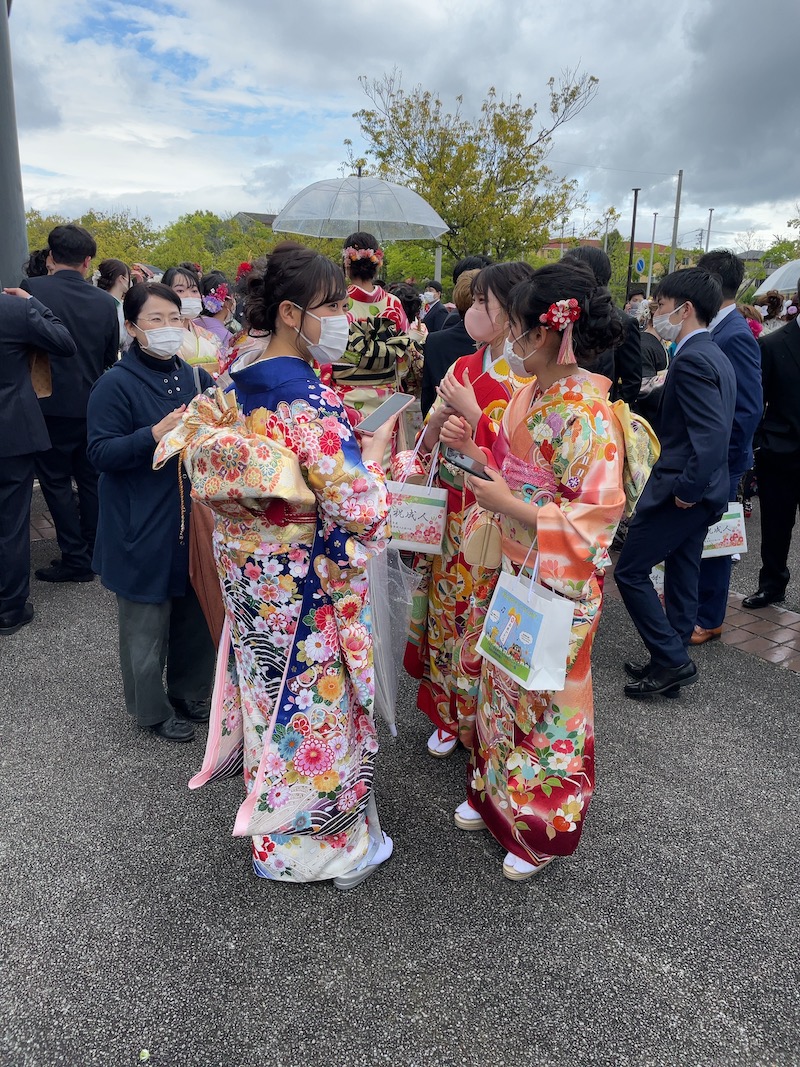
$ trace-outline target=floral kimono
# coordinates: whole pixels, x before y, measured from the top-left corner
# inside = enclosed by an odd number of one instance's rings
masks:
[[[192,493],[215,510],[214,547],[226,611],[205,763],[193,786],[243,771],[248,795],[237,816],[234,835],[251,835],[255,873],[265,878],[302,882],[334,878],[355,868],[368,852],[371,831],[380,840],[371,793],[377,741],[372,712],[374,689],[371,629],[366,562],[385,548],[388,533],[386,488],[381,468],[363,460],[340,401],[301,358],[277,357],[230,370],[244,415],[232,415],[230,430],[199,425],[181,448],[192,479]],[[203,421],[202,400],[190,408],[187,426]]]
[[[494,451],[494,459],[514,494],[539,506],[535,543],[540,559],[539,581],[574,602],[574,613],[565,687],[561,692],[525,691],[500,669],[484,661],[478,691],[474,744],[468,773],[468,797],[496,839],[507,850],[529,862],[551,855],[569,855],[576,849],[595,784],[591,652],[602,603],[601,577],[610,560],[607,551],[626,505],[624,484],[625,434],[607,398],[610,384],[607,379],[578,370],[542,393],[535,382],[518,391],[508,406]],[[533,543],[532,528],[503,516],[503,570],[518,573]],[[472,624],[479,629],[485,617],[493,582],[471,603]]]
[[[461,552],[464,516],[476,498],[465,488],[462,472],[440,458],[437,485],[448,489],[448,510],[445,536],[441,556],[419,557],[415,570],[425,570],[425,580],[415,596],[409,644],[403,662],[408,673],[421,680],[416,704],[437,729],[458,735],[465,747],[471,747],[475,712],[475,695],[482,662],[474,648],[481,629],[470,625],[469,606],[475,585],[484,586],[494,575],[480,566],[468,567]],[[502,417],[510,397],[528,381],[512,374],[504,358],[492,363],[490,348],[486,347],[458,359],[453,368],[457,381],[462,382],[467,371],[483,412],[474,439],[480,448],[493,449]]]

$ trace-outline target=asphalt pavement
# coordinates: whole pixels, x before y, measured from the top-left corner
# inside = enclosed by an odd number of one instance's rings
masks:
[[[531,1065],[784,1065],[800,1063],[797,814],[799,675],[717,642],[696,652],[702,679],[677,700],[637,703],[624,700],[621,661],[641,649],[620,601],[608,597],[594,656],[598,785],[579,851],[528,882],[510,884],[501,874],[502,851],[486,833],[462,833],[451,820],[463,796],[465,754],[437,762],[426,755],[427,720],[415,711],[413,685],[402,685],[396,741],[384,736],[377,793],[384,826],[396,843],[393,860],[355,891],[342,895],[328,883],[296,887],[257,880],[251,873],[248,843],[230,835],[243,784],[234,780],[191,793],[185,783],[200,766],[203,744],[174,745],[138,731],[125,713],[117,661],[115,599],[98,584],[49,586],[34,581],[35,621],[16,636],[0,639],[0,718],[2,729],[2,958],[0,1063],[5,1067],[121,1067],[145,1063],[153,1067],[527,1067]],[[734,572],[734,589],[755,590],[756,555],[752,552]],[[796,551],[787,606],[800,611],[800,560]],[[48,563],[56,546],[44,540],[33,545],[34,567]],[[748,531],[757,549],[757,509]]]

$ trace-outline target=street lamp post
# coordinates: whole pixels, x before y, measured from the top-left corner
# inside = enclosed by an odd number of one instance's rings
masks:
[[[0,142],[0,216],[2,223],[0,242],[0,286],[15,286],[19,284],[23,264],[27,255],[27,243],[19,151],[17,135],[8,17],[11,5],[9,1],[0,7],[0,128],[3,132]]]
[[[630,286],[632,273],[634,249],[636,219],[638,199],[639,187],[633,189],[634,196],[632,218],[632,224],[627,275],[625,290],[625,301],[627,302]]]
[[[714,208],[710,208],[709,213],[708,226],[706,235],[705,250],[706,254],[709,250],[711,230],[711,225],[712,217],[714,212]]]
[[[654,212],[653,219],[653,226],[651,244],[650,259],[647,284],[646,297],[649,299],[651,292],[653,273],[655,240],[656,232],[656,227],[658,212]]]

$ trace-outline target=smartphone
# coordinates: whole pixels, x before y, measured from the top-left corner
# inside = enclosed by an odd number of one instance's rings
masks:
[[[444,453],[444,459],[451,464],[475,477],[489,481],[493,480],[487,474],[485,465],[457,450],[447,447]]]
[[[394,393],[379,407],[358,424],[355,429],[360,432],[374,433],[386,422],[409,406],[415,400],[412,395],[401,393]]]

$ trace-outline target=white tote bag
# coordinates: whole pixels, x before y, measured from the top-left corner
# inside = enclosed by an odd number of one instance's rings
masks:
[[[561,691],[565,684],[574,608],[572,601],[537,583],[539,562],[538,555],[531,579],[523,576],[524,562],[519,577],[502,571],[499,577],[477,645],[479,654],[499,668],[527,691]]]
[[[748,552],[745,523],[742,503],[734,501],[729,503],[728,508],[720,520],[709,528],[705,540],[701,558],[711,558]]]
[[[393,548],[440,556],[446,527],[448,493],[446,489],[433,487],[432,482],[437,469],[438,444],[431,459],[430,473],[426,485],[411,484],[405,479],[401,481],[387,481],[390,505],[391,544]],[[414,453],[419,451],[422,440],[421,436]],[[412,461],[407,469],[414,467]]]

